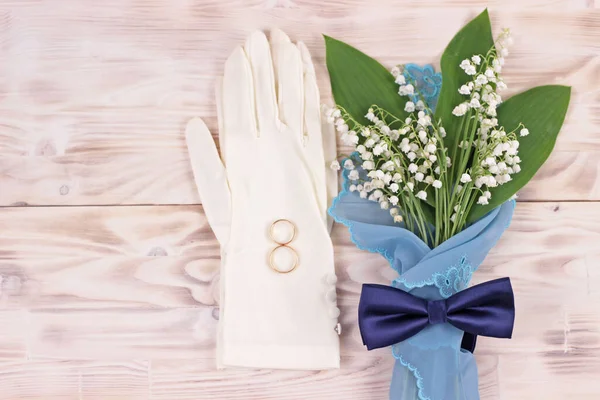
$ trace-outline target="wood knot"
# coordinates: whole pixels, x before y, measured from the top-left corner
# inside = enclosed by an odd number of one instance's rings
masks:
[[[48,157],[57,155],[57,151],[55,143],[52,140],[44,139],[37,143],[37,144],[34,151],[34,155],[39,156],[43,156]]]
[[[0,275],[0,295],[5,294],[8,296],[14,296],[19,294],[21,290],[22,285],[22,281],[20,277],[15,275],[11,275],[5,276]]]
[[[168,254],[166,250],[164,248],[160,247],[153,247],[148,253],[148,254],[146,255],[155,257],[162,256],[167,256]]]

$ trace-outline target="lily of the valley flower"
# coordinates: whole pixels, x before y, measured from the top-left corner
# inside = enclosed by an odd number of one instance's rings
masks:
[[[363,124],[356,121],[342,109],[327,110],[325,114],[328,121],[334,124],[344,144],[353,146],[356,152],[343,166],[350,181],[349,190],[364,199],[377,202],[382,209],[387,210],[395,222],[403,222],[408,229],[421,232],[422,237],[429,235],[423,211],[430,204],[436,207],[436,225],[450,225],[452,232],[465,226],[471,206],[478,207],[490,204],[493,196],[492,189],[511,181],[513,175],[521,170],[518,138],[529,135],[528,129],[521,124],[510,132],[498,122],[497,111],[503,100],[499,92],[507,87],[500,75],[511,39],[508,31],[504,31],[487,54],[475,54],[461,61],[459,66],[468,79],[457,90],[463,99],[459,104],[453,104],[452,115],[463,120],[458,131],[454,123],[452,132],[452,149],[447,148],[444,139],[446,135],[442,120],[434,120],[434,113],[429,109],[428,98],[423,96],[423,83],[408,72],[412,66],[394,67],[391,72],[398,86],[398,94],[405,98],[403,118],[393,115],[394,110],[385,110],[373,104],[364,115],[368,123]],[[436,240],[440,233],[436,230]]]

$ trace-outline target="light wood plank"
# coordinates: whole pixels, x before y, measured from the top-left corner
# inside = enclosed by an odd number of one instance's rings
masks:
[[[194,359],[207,358],[214,359],[215,347],[215,336],[218,313],[213,307],[147,310],[137,309],[69,310],[41,310],[31,311],[29,317],[27,350],[31,359],[48,358],[59,360],[94,360],[125,361],[135,359],[162,359],[167,358]]]
[[[30,208],[24,207],[0,208],[0,259],[7,260],[42,259],[55,259],[79,257],[122,256],[183,256],[202,253],[204,257],[218,257],[218,247],[200,206],[142,207],[44,207]]]
[[[219,247],[199,206],[179,207],[105,207],[45,208],[0,208],[0,307],[6,309],[31,308],[174,307],[189,307],[201,304],[214,305],[218,294]]]
[[[29,323],[28,315],[26,311],[13,310],[9,311],[5,310],[0,310],[0,364],[5,360],[15,360],[24,361],[27,356],[27,348],[26,343],[27,327]]]
[[[86,258],[76,257],[64,259],[0,260],[0,274],[3,278],[2,291],[0,295],[0,308],[11,309],[65,308],[72,309],[184,307],[194,307],[200,304],[216,305],[218,297],[218,269],[220,264],[217,258],[199,259],[195,256],[160,256],[156,257],[130,256],[105,256],[107,257]]]
[[[330,100],[321,31],[344,40],[371,54],[387,66],[404,62],[435,62],[454,33],[483,6],[483,2],[451,3],[433,0],[416,7],[391,7],[387,1],[368,3],[361,1],[331,3],[325,11],[317,0],[254,1],[244,7],[238,1],[218,2],[179,1],[160,4],[110,2],[92,3],[71,0],[49,10],[42,1],[7,3],[6,18],[0,19],[1,58],[0,71],[5,80],[0,86],[0,205],[22,204],[45,205],[138,204],[199,204],[181,132],[186,120],[195,115],[205,116],[210,127],[216,131],[213,85],[228,54],[252,30],[278,25],[296,38],[306,41],[314,55],[324,101]],[[499,2],[491,10],[495,29],[511,25],[517,40],[506,68],[506,78],[512,94],[537,84],[558,83],[573,85],[574,93],[568,120],[559,139],[556,153],[544,170],[577,173],[582,159],[586,161],[585,179],[567,182],[574,189],[556,191],[565,184],[561,177],[536,179],[522,198],[548,200],[599,200],[596,173],[600,165],[600,146],[596,136],[600,129],[600,60],[598,56],[600,37],[600,13],[586,1],[522,2]],[[437,19],[445,21],[431,29]],[[390,36],[399,40],[381,40]]]
[[[541,200],[548,201],[558,201],[568,199],[574,199],[592,201],[600,200],[600,151],[554,151],[546,164],[540,169],[536,175],[519,193],[518,201],[537,201]]]
[[[149,361],[135,361],[116,363],[97,361],[68,361],[38,360],[25,362],[8,362],[0,363],[0,398],[5,399],[54,400],[96,399],[101,400],[108,399],[113,400],[132,399],[141,400],[150,398],[151,390],[149,379]]]

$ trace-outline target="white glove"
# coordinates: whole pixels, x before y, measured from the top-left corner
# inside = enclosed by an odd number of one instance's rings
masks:
[[[335,159],[335,136],[330,128],[324,129],[322,135],[318,88],[310,55],[304,43],[293,44],[282,31],[273,30],[270,43],[262,32],[255,32],[247,40],[245,46],[236,48],[226,62],[223,79],[217,85],[220,157],[209,131],[201,119],[191,119],[186,129],[186,137],[196,183],[209,222],[221,246],[221,290],[219,331],[217,337],[217,363],[220,368],[232,366],[297,369],[326,369],[339,367],[339,341],[336,328],[339,311],[336,306],[333,249],[329,235],[326,209],[329,201],[337,192],[336,172],[329,170],[327,161]],[[269,228],[277,219],[287,219],[296,225],[296,238],[289,244],[298,254],[298,266],[290,273],[278,273],[269,266],[269,253],[278,245],[269,238]]]

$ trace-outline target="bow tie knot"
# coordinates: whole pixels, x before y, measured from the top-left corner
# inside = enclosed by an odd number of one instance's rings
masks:
[[[511,338],[513,329],[515,314],[513,293],[509,278],[502,278],[471,287],[455,294],[444,300],[426,300],[394,287],[368,284],[363,285],[359,306],[359,325],[363,342],[369,350],[392,345],[403,341],[417,334],[429,325],[448,323],[470,335],[472,342],[470,346],[474,346],[475,335],[479,335],[502,338]]]
[[[427,302],[427,310],[429,321],[431,325],[439,324],[447,322],[447,309],[446,300],[435,300]]]

